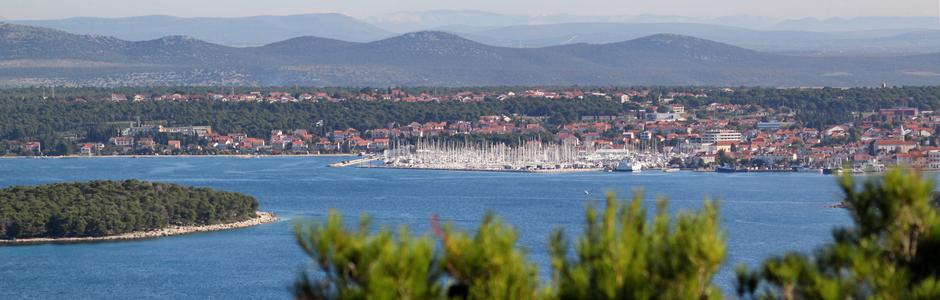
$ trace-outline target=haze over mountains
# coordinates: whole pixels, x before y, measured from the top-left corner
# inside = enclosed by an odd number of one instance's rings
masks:
[[[920,28],[925,29],[940,29],[937,16],[923,17],[876,17],[836,18],[823,19],[809,18],[783,20],[758,16],[736,15],[713,18],[689,17],[685,16],[644,14],[636,15],[583,15],[563,14],[541,15],[505,14],[471,10],[433,10],[429,11],[401,12],[365,18],[365,21],[390,31],[403,32],[468,25],[480,28],[487,28],[522,25],[535,25],[573,23],[688,23],[721,25],[761,30],[801,30],[822,32]]]
[[[393,33],[341,14],[327,13],[284,16],[262,16],[231,18],[187,18],[168,16],[146,16],[122,18],[101,18],[83,17],[55,20],[34,20],[6,21],[12,23],[57,29],[73,33],[112,36],[126,40],[137,41],[150,40],[172,35],[185,35],[214,43],[237,47],[257,46],[301,36],[313,36],[359,42],[372,41],[393,36]]]
[[[672,34],[655,34],[613,43],[586,44],[578,43],[536,48],[513,48],[483,44],[454,34],[437,31],[426,31],[404,34],[369,42],[352,42],[320,37],[298,37],[257,47],[232,47],[177,35],[142,41],[134,41],[104,36],[74,34],[49,28],[4,24],[0,28],[0,86],[69,85],[102,86],[138,85],[280,85],[357,86],[421,85],[461,86],[484,85],[632,85],[636,84],[685,85],[844,86],[873,86],[881,83],[918,85],[935,84],[940,80],[940,53],[884,57],[813,57],[782,55],[758,51],[689,36]]]
[[[812,56],[857,55],[871,56],[932,53],[940,51],[940,20],[935,17],[873,17],[819,20],[815,19],[781,20],[749,16],[731,16],[711,19],[660,15],[610,16],[548,15],[534,16],[473,11],[445,11],[403,12],[373,17],[362,20],[336,13],[283,16],[264,16],[229,18],[185,18],[166,16],[148,16],[121,18],[75,18],[56,20],[13,20],[12,23],[52,28],[74,33],[110,36],[132,41],[150,40],[172,35],[183,35],[218,44],[236,47],[259,46],[301,36],[312,36],[357,42],[371,42],[409,32],[433,30],[453,33],[484,44],[509,47],[539,47],[578,43],[612,43],[662,33],[689,35],[761,51]]]
[[[563,24],[525,25],[512,26],[462,33],[465,37],[487,44],[516,47],[537,47],[577,43],[607,43],[632,39],[659,33],[668,33],[694,36],[761,51],[812,56],[868,55],[868,56],[928,53],[940,51],[940,30],[919,29],[915,30],[891,29],[860,31],[833,32],[793,31],[782,30],[766,31],[752,30],[720,25],[685,23],[567,23]]]

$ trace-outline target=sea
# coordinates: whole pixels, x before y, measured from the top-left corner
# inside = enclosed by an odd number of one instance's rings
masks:
[[[605,193],[613,192],[624,198],[642,190],[646,204],[653,208],[658,198],[668,198],[670,212],[698,210],[706,198],[720,200],[721,220],[729,248],[725,264],[713,280],[728,295],[734,295],[734,267],[739,264],[755,266],[767,257],[789,251],[810,251],[832,240],[832,229],[851,224],[846,210],[829,207],[841,200],[834,176],[811,173],[715,173],[650,171],[635,173],[602,172],[550,174],[362,168],[331,168],[326,165],[349,157],[137,157],[111,158],[0,159],[0,187],[74,181],[136,179],[205,187],[248,194],[259,199],[261,210],[279,214],[281,221],[242,229],[131,241],[0,246],[0,299],[290,299],[292,286],[302,271],[312,269],[311,262],[297,246],[293,233],[295,223],[323,221],[330,210],[336,209],[353,225],[361,214],[371,216],[375,225],[394,229],[404,225],[419,233],[429,233],[433,216],[462,229],[473,230],[486,212],[492,211],[519,231],[519,246],[527,251],[529,259],[539,265],[541,277],[546,283],[550,277],[548,238],[553,229],[563,229],[570,238],[582,232],[586,205],[593,203],[603,207]]]

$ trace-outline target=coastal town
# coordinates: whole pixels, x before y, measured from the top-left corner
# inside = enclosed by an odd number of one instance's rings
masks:
[[[535,143],[559,145],[578,153],[613,153],[625,151],[661,154],[669,160],[655,167],[705,170],[766,171],[821,170],[825,169],[858,172],[878,172],[893,164],[928,170],[940,169],[940,146],[936,137],[940,116],[932,111],[909,107],[889,107],[854,113],[853,122],[811,127],[797,121],[796,113],[788,108],[709,101],[711,90],[658,92],[654,96],[649,89],[586,90],[577,88],[549,89],[449,91],[445,93],[418,92],[389,88],[385,89],[365,89],[355,94],[320,91],[302,92],[270,91],[266,92],[185,94],[113,94],[102,98],[74,97],[68,101],[143,102],[214,102],[289,103],[307,102],[338,103],[347,101],[432,103],[502,101],[515,101],[519,99],[544,99],[556,101],[582,100],[616,102],[630,108],[610,115],[580,115],[579,119],[561,124],[549,124],[548,116],[511,114],[483,115],[471,119],[400,123],[374,128],[328,128],[322,120],[311,120],[305,128],[271,128],[268,135],[250,136],[243,132],[222,132],[206,124],[169,125],[155,120],[135,120],[113,123],[115,129],[105,140],[93,141],[87,136],[72,136],[75,156],[154,155],[214,155],[381,154],[395,145],[412,144],[422,140],[464,140],[469,136],[496,138],[517,137],[517,147]],[[2,141],[7,156],[44,156],[46,152],[42,144],[26,138]],[[686,107],[684,99],[692,99],[701,105]],[[722,88],[716,92],[731,92],[731,88]]]

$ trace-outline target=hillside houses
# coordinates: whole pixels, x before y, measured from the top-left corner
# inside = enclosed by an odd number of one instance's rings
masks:
[[[187,94],[183,93],[152,94],[140,93],[129,96],[123,94],[113,93],[105,100],[118,102],[129,101],[141,102],[146,101],[201,101],[205,100],[229,102],[257,102],[280,103],[303,102],[337,102],[349,100],[407,102],[417,103],[432,102],[480,102],[488,100],[506,101],[519,98],[538,98],[556,100],[575,100],[592,99],[615,100],[625,103],[637,98],[650,97],[650,90],[631,90],[624,92],[609,93],[604,91],[588,91],[577,89],[544,90],[540,89],[518,91],[502,91],[498,92],[478,91],[454,91],[446,93],[437,93],[430,91],[413,92],[400,89],[373,89],[355,94],[345,95],[318,90],[300,91],[255,91],[244,93],[237,93],[233,90],[226,93]],[[704,94],[678,93],[677,96],[708,97]]]
[[[923,102],[909,99],[893,102],[889,106],[848,113],[835,124],[826,124],[831,118],[807,116],[806,108],[763,107],[764,103],[780,103],[773,99],[737,99],[733,89],[720,88],[614,87],[571,87],[418,88],[414,87],[360,88],[246,87],[237,89],[207,88],[187,92],[162,89],[155,93],[126,88],[73,97],[92,101],[137,102],[182,102],[192,101],[247,102],[243,104],[211,104],[224,107],[247,108],[272,108],[261,124],[291,124],[294,128],[258,128],[231,121],[244,116],[228,116],[205,122],[230,122],[236,124],[179,124],[178,120],[120,121],[89,125],[100,126],[108,130],[88,133],[87,127],[44,137],[53,145],[43,145],[36,136],[24,136],[15,141],[1,141],[0,149],[9,155],[42,155],[60,149],[83,155],[163,155],[379,153],[393,145],[424,139],[467,141],[492,140],[515,144],[539,142],[575,145],[580,149],[598,149],[679,152],[683,166],[708,169],[724,163],[747,168],[785,169],[795,165],[811,167],[902,165],[933,169],[940,165],[939,146],[940,115],[914,107],[900,106],[908,103],[926,107]],[[295,109],[313,111],[339,108],[353,110],[361,107],[372,110],[349,112],[361,120],[340,123],[326,118],[346,117],[342,113],[327,117],[294,118],[284,111]],[[431,107],[442,110],[416,115],[371,116],[385,105],[400,107]],[[148,103],[122,105],[149,107]],[[409,104],[368,103],[383,101]],[[546,102],[553,111],[545,111]]]

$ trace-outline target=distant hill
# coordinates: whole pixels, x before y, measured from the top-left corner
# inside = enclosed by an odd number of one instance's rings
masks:
[[[898,29],[828,32],[785,30],[753,30],[721,25],[693,23],[569,23],[507,26],[477,30],[454,30],[460,35],[479,42],[493,45],[511,47],[540,47],[578,43],[610,43],[639,38],[645,36],[662,33],[689,35],[762,51],[808,55],[869,55],[920,54],[940,51],[940,30],[920,29]]]
[[[519,14],[505,14],[474,10],[431,10],[429,11],[405,11],[370,17],[366,21],[379,27],[388,30],[396,32],[409,32],[433,29],[442,29],[453,26],[470,26],[495,27],[528,24],[533,21],[531,17]]]
[[[786,20],[746,15],[736,15],[713,18],[654,14],[620,15],[588,15],[558,14],[536,15],[495,13],[475,10],[432,10],[428,11],[405,11],[370,17],[367,21],[387,30],[401,32],[434,29],[443,29],[471,25],[478,27],[500,27],[526,25],[544,25],[570,23],[684,23],[721,25],[758,30],[791,30],[821,32],[877,30],[896,29],[927,29],[940,30],[940,23],[937,16],[907,17],[895,17],[885,16],[819,19],[815,18],[790,19]]]
[[[742,15],[713,18],[699,18],[668,15],[634,15],[588,16],[565,14],[540,15],[504,14],[471,10],[433,10],[414,12],[401,12],[369,17],[364,21],[337,13],[221,18],[186,18],[160,15],[119,18],[90,18],[84,17],[54,20],[12,20],[6,22],[57,29],[78,34],[109,36],[129,41],[147,41],[175,35],[188,36],[211,43],[235,47],[255,47],[299,37],[312,36],[328,39],[357,42],[371,42],[396,36],[403,33],[421,31],[442,31],[451,32],[481,43],[495,46],[528,48],[580,43],[613,43],[661,33],[689,35],[761,51],[812,56],[878,55],[921,54],[939,51],[940,22],[934,17],[868,17],[841,19],[812,19],[780,20]]]
[[[12,24],[0,23],[0,56],[4,59],[79,59],[113,61],[127,61],[126,57],[113,50],[126,48],[129,43],[125,41],[111,37],[69,34],[62,31],[38,27],[14,25]]]
[[[541,47],[577,43],[612,43],[662,33],[689,35],[762,51],[813,56],[878,55],[920,54],[940,51],[940,39],[932,38],[940,33],[940,20],[936,17],[873,17],[781,20],[743,15],[714,18],[700,18],[669,15],[632,15],[586,16],[565,14],[543,15],[503,14],[469,10],[434,10],[415,12],[401,12],[378,16],[366,20],[389,31],[406,32],[424,30],[438,30],[456,33],[464,37],[489,45],[511,47]],[[912,33],[932,32],[928,37],[912,35]]]
[[[139,41],[158,39],[165,36],[178,35],[190,36],[213,43],[238,47],[262,45],[300,36],[314,36],[360,42],[371,41],[392,36],[394,34],[369,24],[341,14],[328,13],[326,14],[310,14],[283,16],[264,16],[221,18],[187,18],[168,16],[146,16],[122,18],[91,18],[85,17],[54,20],[26,20],[6,21],[11,23],[52,28],[75,33],[113,36],[124,40]]]
[[[788,64],[800,59],[759,52],[722,43],[688,36],[673,34],[657,34],[622,42],[596,45],[583,43],[574,45],[552,47],[555,51],[563,52],[595,62],[618,67],[633,67],[647,65],[656,65],[663,68],[678,68],[692,64],[699,64],[733,66],[755,66],[778,67],[780,63]]]
[[[709,40],[676,34],[657,34],[615,43],[593,44],[584,43],[538,48],[515,48],[486,45],[449,33],[430,31],[411,33],[367,43],[356,43],[316,37],[301,37],[257,47],[244,48],[223,46],[188,37],[174,36],[135,42],[100,36],[71,34],[62,31],[19,25],[0,25],[0,86],[57,85],[88,85],[95,86],[183,84],[216,85],[221,84],[355,86],[422,85],[434,86],[587,84],[592,85],[665,84],[671,85],[870,86],[886,81],[896,84],[923,85],[940,83],[940,54],[884,57],[806,57],[775,54],[747,49]]]
[[[940,17],[936,16],[908,17],[894,17],[872,16],[870,17],[842,18],[830,18],[826,19],[808,18],[788,20],[780,21],[774,25],[774,29],[795,30],[826,31],[846,31],[869,30],[898,29],[940,29]],[[937,13],[935,12],[925,12],[928,13]]]
[[[57,30],[38,27],[7,24],[0,24],[0,57],[6,60],[17,59],[37,60],[42,59],[68,59],[85,61],[136,64],[165,65],[217,65],[234,64],[258,60],[258,57],[239,49],[210,43],[187,36],[168,36],[148,41],[132,42],[110,37],[91,35],[77,35]]]

